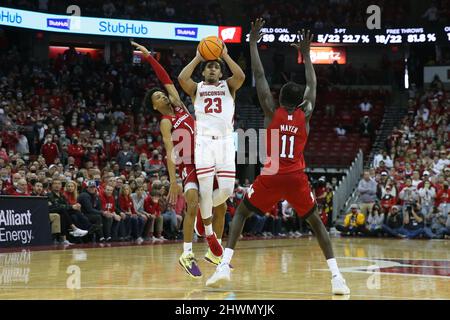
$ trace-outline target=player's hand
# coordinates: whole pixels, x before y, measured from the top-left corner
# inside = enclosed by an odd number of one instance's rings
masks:
[[[314,37],[314,34],[310,34],[310,30],[305,31],[303,28],[302,31],[298,31],[299,41],[298,43],[290,44],[302,53],[302,55],[305,55],[310,53],[310,46],[312,41]]]
[[[223,48],[221,56],[222,59],[226,57],[227,55],[228,57],[228,51],[227,47],[223,41],[222,40],[223,46]]]
[[[150,53],[147,48],[142,45],[139,44],[133,41],[130,41],[131,45],[133,45],[136,49],[141,51],[142,52],[145,57],[146,55],[146,57],[150,55]]]
[[[201,55],[199,51],[197,49],[195,58],[203,62],[207,61],[201,56]]]
[[[179,192],[180,194],[180,189],[178,184],[176,183],[171,183],[170,186],[167,198],[170,204],[175,204],[177,200],[178,196]]]
[[[264,33],[261,32],[261,30],[265,23],[265,20],[262,18],[257,18],[254,23],[253,21],[251,24],[250,38],[249,39],[250,43],[256,43],[261,39],[264,34]]]
[[[175,97],[174,97],[171,95],[169,95],[169,99],[171,104],[173,105],[171,106],[178,107],[183,107],[183,103],[179,98]]]

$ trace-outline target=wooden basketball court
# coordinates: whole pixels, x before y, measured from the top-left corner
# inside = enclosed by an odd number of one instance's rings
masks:
[[[253,240],[240,242],[232,263],[235,269],[230,287],[219,290],[208,289],[204,284],[215,268],[201,259],[200,267],[204,275],[202,279],[191,279],[177,263],[183,243],[119,246],[113,244],[109,247],[89,246],[59,250],[0,250],[0,299],[294,299],[450,299],[450,240],[406,240],[332,238],[339,265],[352,292],[349,297],[331,296],[330,273],[314,237],[304,237],[299,239]],[[194,248],[197,258],[203,258],[207,243],[195,243]]]

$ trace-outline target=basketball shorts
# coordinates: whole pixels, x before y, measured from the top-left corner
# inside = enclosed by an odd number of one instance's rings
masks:
[[[197,190],[199,189],[199,185],[196,170],[196,166],[193,164],[187,164],[181,163],[179,166],[179,175],[181,176],[184,192],[186,192],[191,189],[195,189]],[[213,190],[218,189],[218,183],[217,179],[214,179]]]
[[[234,140],[232,136],[218,137],[220,136],[208,136],[196,135],[195,154],[195,164],[197,171],[197,177],[204,177],[222,173],[226,173],[228,177],[234,179],[235,173],[235,151]]]
[[[244,202],[250,210],[262,214],[268,213],[274,205],[281,200],[287,200],[301,218],[307,218],[308,214],[312,213],[316,203],[315,199],[310,187],[307,175],[303,172],[284,175],[259,175],[254,182],[249,188],[244,198]]]

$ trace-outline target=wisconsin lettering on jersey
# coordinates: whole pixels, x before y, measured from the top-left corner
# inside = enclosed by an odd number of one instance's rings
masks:
[[[200,97],[211,96],[225,96],[226,94],[226,92],[224,91],[207,91],[203,92],[200,92]]]

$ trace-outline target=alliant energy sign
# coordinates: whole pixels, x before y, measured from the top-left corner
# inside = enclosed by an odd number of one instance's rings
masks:
[[[46,198],[38,197],[26,197],[0,196],[0,247],[17,247],[33,245],[47,245],[51,244],[51,236],[48,206],[48,202]]]

